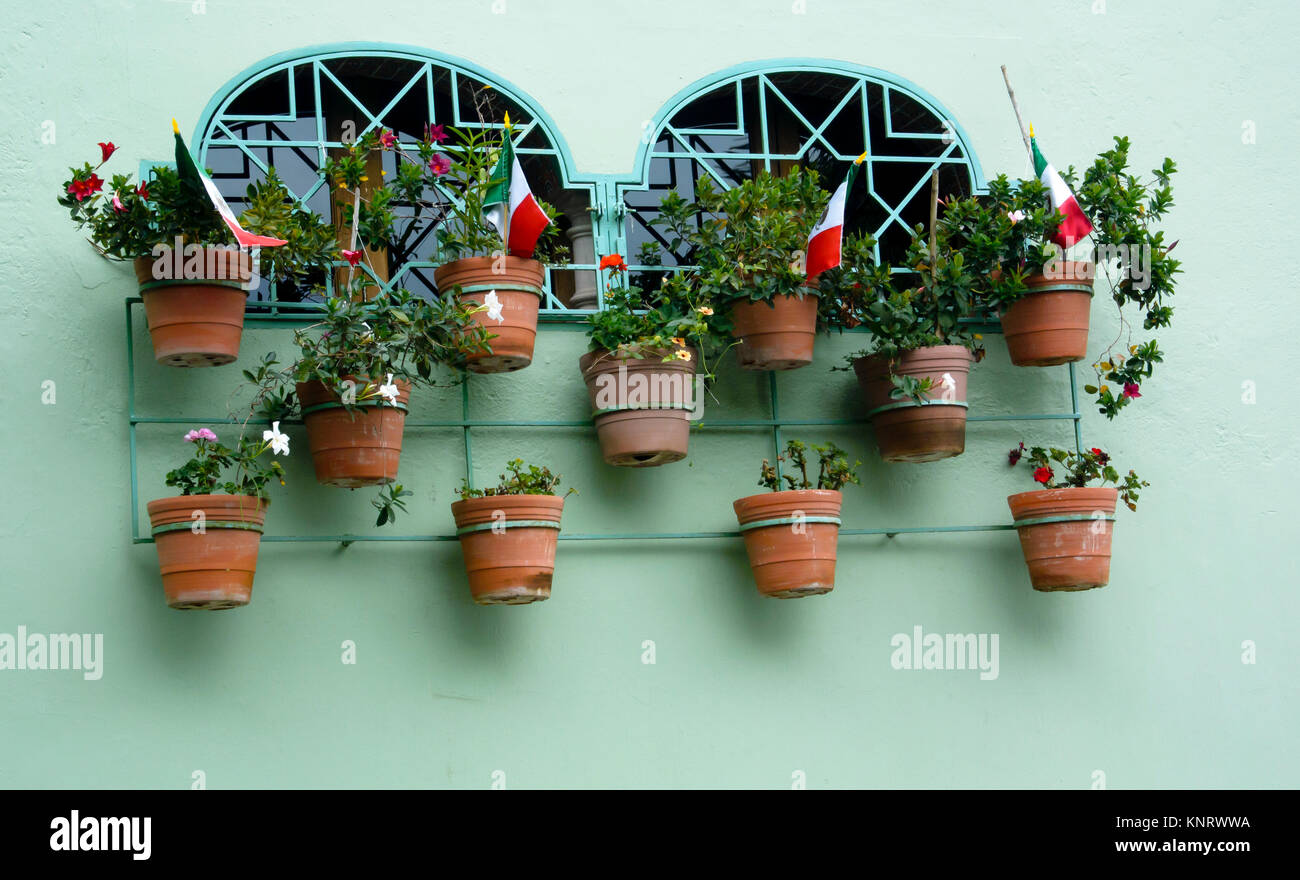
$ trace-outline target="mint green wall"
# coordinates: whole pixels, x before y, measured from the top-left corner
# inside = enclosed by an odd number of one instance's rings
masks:
[[[198,16],[188,2],[79,3],[76,24],[61,4],[8,4],[0,65],[7,120],[0,130],[0,208],[5,258],[2,292],[5,501],[0,519],[0,631],[104,633],[104,678],[86,682],[78,672],[0,671],[0,786],[179,787],[201,769],[209,786],[489,786],[499,770],[509,786],[785,786],[802,770],[811,786],[1089,786],[1100,769],[1109,787],[1298,786],[1295,516],[1297,317],[1281,254],[1295,253],[1293,148],[1300,133],[1285,87],[1300,73],[1288,42],[1300,18],[1293,3],[1169,3],[1003,2],[976,18],[965,3],[830,2],[387,2],[381,15],[341,1],[268,5],[212,0]],[[562,544],[551,601],[519,609],[472,606],[455,544],[263,546],[252,606],[223,614],[180,614],[164,607],[153,547],[131,545],[121,312],[131,272],[97,258],[53,203],[57,181],[111,138],[131,161],[168,155],[171,116],[189,133],[213,91],[241,69],[284,49],[346,39],[415,43],[472,60],[527,90],[555,119],[584,171],[628,171],[644,121],[685,84],[739,61],[816,55],[872,65],[911,79],[947,105],[969,132],[987,173],[1028,171],[997,66],[1008,63],[1022,103],[1058,163],[1082,163],[1126,132],[1144,169],[1171,153],[1180,164],[1171,229],[1185,268],[1164,367],[1116,423],[1089,415],[1084,435],[1151,480],[1137,516],[1120,511],[1111,586],[1075,595],[1033,593],[1013,533],[842,538],[838,587],[828,597],[777,603],[756,597],[739,541]],[[750,493],[769,440],[760,431],[697,434],[689,462],[641,473],[601,466],[590,430],[477,432],[480,476],[514,454],[549,463],[582,490],[565,511],[568,531],[732,529],[731,499]],[[864,485],[846,493],[846,520],[861,526],[1005,521],[1005,495],[1029,487],[1002,457],[1014,441],[1067,442],[1066,423],[971,425],[966,455],[939,464],[883,466],[863,429],[827,434],[865,460]],[[581,418],[580,332],[543,330],[534,366],[515,376],[475,378],[480,416]],[[398,530],[445,533],[463,456],[456,431],[408,431],[401,477],[417,494]],[[298,429],[290,487],[272,505],[270,528],[281,533],[367,529],[368,496],[315,486]],[[971,380],[973,406],[987,412],[1060,410],[1067,399],[1064,370],[1013,370],[998,337]],[[1001,675],[989,682],[968,671],[895,671],[890,664],[892,634],[998,633]],[[142,412],[222,413],[234,368],[195,372],[156,368],[141,358]],[[850,416],[859,406],[851,375],[827,371],[851,343],[821,339],[817,364],[781,379],[790,414]],[[141,501],[167,494],[159,477],[180,450],[173,428],[142,428]],[[760,379],[728,370],[712,413],[761,415]],[[250,330],[244,354],[288,347],[285,331]],[[1096,302],[1094,343],[1117,332],[1113,314]],[[423,394],[415,412],[455,414],[453,405]],[[357,665],[340,663],[342,641],[357,643]],[[43,381],[55,380],[57,403],[41,405]],[[641,663],[643,640],[656,642],[657,664]],[[1257,644],[1258,663],[1242,663],[1243,641]],[[42,144],[42,121],[56,123],[56,143]],[[1255,382],[1258,403],[1243,404],[1243,382]],[[1257,127],[1257,143],[1242,143],[1247,119]]]

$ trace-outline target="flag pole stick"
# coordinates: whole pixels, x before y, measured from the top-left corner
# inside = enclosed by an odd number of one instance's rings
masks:
[[[1001,70],[1008,93],[1022,136],[1026,150],[1032,155],[1032,151],[1030,137],[1026,130],[1018,105],[1014,91],[1009,81],[1006,65],[1001,65]]]
[[[937,256],[937,242],[936,235],[939,188],[939,170],[935,166],[931,176],[930,222],[929,226],[929,248],[931,272],[931,282],[933,286],[935,279],[935,264]]]

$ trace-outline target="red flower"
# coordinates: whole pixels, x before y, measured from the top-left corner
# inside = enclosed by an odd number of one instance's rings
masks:
[[[1045,485],[1052,479],[1053,473],[1051,469],[1046,467],[1040,467],[1035,470],[1033,477],[1035,481]]]
[[[147,183],[141,182],[135,190],[137,196],[143,200],[149,200],[150,196]]]
[[[428,164],[429,169],[434,175],[439,176],[445,175],[451,168],[452,164],[449,158],[442,154],[435,154],[430,160]]]
[[[125,213],[127,209],[121,200],[118,192],[114,191],[112,199],[112,206],[114,211],[120,213]]]
[[[356,268],[362,256],[362,250],[341,250],[342,255],[351,266]]]
[[[1094,447],[1090,451],[1097,459],[1099,463],[1104,466],[1109,463],[1109,455],[1099,448]]]
[[[102,156],[101,160],[101,164],[105,163],[117,149],[115,145],[111,142],[99,142],[98,145],[101,149]]]
[[[74,178],[67,188],[68,193],[75,196],[78,202],[82,201],[83,199],[100,191],[104,182],[97,174],[91,173],[89,177],[85,179]]]
[[[396,145],[397,141],[395,133],[390,130],[384,130],[379,136],[379,141],[384,149],[391,149]]]
[[[443,124],[431,125],[426,124],[426,139],[431,142],[441,144],[447,140],[449,136],[445,133]]]
[[[1017,465],[1021,458],[1025,449],[1024,443],[1020,442],[1018,447],[1011,449],[1008,455],[1009,465],[1013,466]]]
[[[617,254],[611,254],[602,258],[599,267],[602,270],[611,268],[617,271],[622,271],[627,268],[621,255]]]
[[[1135,383],[1129,382],[1124,385],[1123,397],[1128,398],[1138,398],[1142,396],[1139,391],[1139,385]]]

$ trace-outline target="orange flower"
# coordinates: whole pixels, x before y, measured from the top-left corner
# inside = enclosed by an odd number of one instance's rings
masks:
[[[673,344],[680,347],[685,347],[686,343],[683,337],[674,337],[670,339]]]
[[[714,310],[710,307],[705,306],[697,308],[697,311],[701,314],[706,316],[710,316],[714,314]]]
[[[612,268],[619,271],[627,269],[621,254],[611,254],[602,258],[599,268],[603,270]]]

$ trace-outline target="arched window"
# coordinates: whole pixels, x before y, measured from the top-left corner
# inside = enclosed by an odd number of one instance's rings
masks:
[[[655,242],[664,267],[677,265],[683,255],[671,253],[660,230],[651,225],[662,197],[671,189],[691,200],[698,177],[708,175],[719,189],[731,188],[767,169],[778,175],[795,165],[815,169],[828,191],[839,184],[853,159],[866,152],[865,166],[845,208],[848,232],[868,232],[878,240],[877,257],[895,261],[905,249],[916,223],[927,223],[931,172],[939,170],[941,195],[968,194],[984,189],[983,173],[963,131],[938,102],[909,82],[879,70],[830,61],[771,61],[735,67],[692,85],[671,100],[650,125],[638,156],[639,182],[625,189],[624,238],[627,251],[635,261],[644,242]]]
[[[246,188],[273,168],[303,205],[326,217],[334,210],[322,170],[328,155],[369,130],[393,129],[404,142],[418,140],[428,123],[467,127],[498,124],[507,110],[514,125],[516,151],[535,194],[563,211],[562,228],[575,234],[575,261],[580,265],[592,258],[578,245],[584,223],[589,246],[592,184],[573,184],[569,151],[547,116],[526,95],[475,66],[421,49],[380,44],[347,44],[299,50],[276,56],[237,76],[220,91],[202,114],[195,150],[236,213],[244,206]],[[432,270],[439,262],[433,229],[411,229],[409,235],[399,226],[400,246],[390,249],[380,280],[426,295],[433,291]],[[546,307],[562,309],[574,293],[573,271],[551,271]],[[252,300],[300,301],[310,298],[308,290],[274,289],[266,283],[251,295]],[[395,155],[376,157],[374,181],[394,172]],[[491,102],[489,121],[481,121],[476,112],[476,95]],[[572,231],[570,218],[577,218],[578,229]]]

